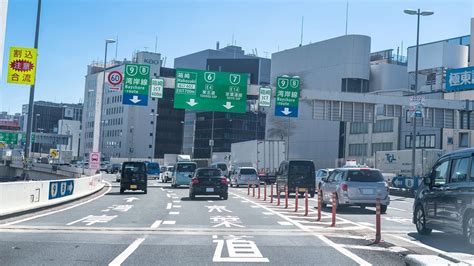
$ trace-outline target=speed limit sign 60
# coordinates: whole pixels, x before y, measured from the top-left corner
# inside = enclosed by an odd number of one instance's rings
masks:
[[[113,71],[109,73],[108,77],[108,81],[110,84],[115,86],[121,84],[123,80],[123,76],[121,72],[117,71]]]

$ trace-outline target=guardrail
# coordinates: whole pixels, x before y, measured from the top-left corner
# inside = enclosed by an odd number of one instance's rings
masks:
[[[67,179],[43,181],[15,182],[0,183],[0,218],[3,216],[26,211],[53,205],[77,199],[91,194],[103,188],[105,184],[102,181],[102,174],[74,179]]]

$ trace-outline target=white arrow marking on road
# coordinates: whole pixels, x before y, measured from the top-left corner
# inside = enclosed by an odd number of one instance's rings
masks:
[[[285,107],[284,110],[280,111],[285,115],[288,115],[292,113],[293,112],[288,110],[290,109],[287,107]]]
[[[130,101],[134,103],[135,104],[136,104],[141,101],[140,98],[139,100],[137,95],[134,95]]]
[[[189,105],[192,106],[199,104],[194,100],[196,99],[190,99],[189,102],[185,102]]]
[[[228,110],[234,107],[231,103],[232,102],[226,102],[225,106],[224,104],[223,106]]]
[[[125,202],[133,202],[135,200],[139,200],[139,198],[133,197],[129,197],[131,198],[127,198],[123,199],[127,201]]]

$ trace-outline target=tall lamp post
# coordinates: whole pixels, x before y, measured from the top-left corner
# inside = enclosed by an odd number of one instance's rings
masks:
[[[407,9],[403,12],[409,15],[416,15],[417,17],[417,32],[416,47],[415,70],[415,80],[414,97],[416,97],[418,93],[418,72],[419,52],[419,36],[420,20],[420,16],[429,16],[434,14],[434,12],[432,11],[422,11],[419,9],[415,10],[409,9]],[[415,165],[416,161],[415,157],[416,149],[416,113],[414,113],[412,123],[413,123],[412,136],[412,142],[411,140],[412,148],[412,167],[411,172],[413,179],[415,175],[415,169],[416,169]]]
[[[105,42],[104,66],[103,69],[103,76],[101,92],[100,120],[99,125],[99,131],[98,148],[98,152],[102,152],[102,139],[103,115],[105,90],[105,82],[106,70],[107,54],[107,50],[108,44],[115,43],[116,41],[112,39],[106,39]]]

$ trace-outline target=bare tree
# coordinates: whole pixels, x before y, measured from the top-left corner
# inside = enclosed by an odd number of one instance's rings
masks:
[[[291,121],[291,118],[278,117],[272,116],[269,121],[270,123],[266,125],[269,127],[268,132],[268,138],[273,139],[287,140],[288,136],[293,136],[295,129],[295,123]]]

